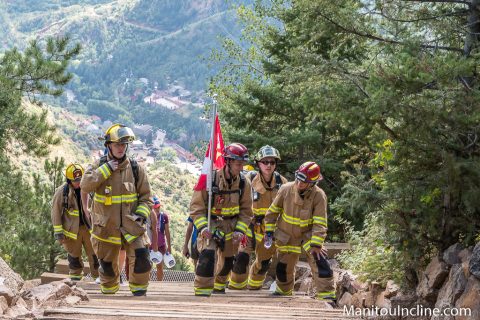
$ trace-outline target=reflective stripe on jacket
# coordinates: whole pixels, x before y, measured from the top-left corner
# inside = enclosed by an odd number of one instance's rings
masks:
[[[283,185],[268,210],[265,218],[266,226],[266,231],[274,231],[278,228],[284,233],[295,239],[300,239],[303,235],[311,233],[308,244],[310,246],[320,246],[324,243],[327,232],[327,198],[323,190],[317,186],[315,186],[305,194],[303,200],[295,186],[295,182],[290,182]]]
[[[60,187],[56,189],[52,202],[51,218],[55,236],[62,234],[66,237],[76,240],[79,228],[79,210],[75,193],[72,186],[68,184],[68,188],[67,207],[64,213],[64,188],[68,183],[64,183]]]
[[[137,186],[135,186],[135,180],[129,159],[127,158],[120,163],[117,170],[112,172],[107,163],[100,166],[98,162],[95,166],[90,165],[85,172],[81,182],[82,191],[89,193],[94,192],[91,214],[93,224],[91,236],[101,241],[121,245],[121,234],[130,243],[140,236],[145,234],[146,226],[135,221],[134,213],[141,216],[148,218],[153,204],[150,199],[150,187],[145,170],[142,166],[138,165],[138,177]],[[111,160],[110,155],[107,160]]]
[[[213,198],[212,215],[228,218],[236,217],[235,230],[245,233],[252,219],[253,214],[252,211],[251,185],[249,180],[245,178],[245,185],[243,189],[243,194],[240,199],[239,193],[223,194],[224,195],[215,194]],[[200,191],[194,191],[190,205],[190,215],[199,232],[207,226],[208,194],[205,189]],[[236,177],[233,181],[232,186],[229,187],[225,177],[224,169],[213,172],[216,176],[215,180],[220,191],[228,191],[239,190],[240,186],[240,177]]]

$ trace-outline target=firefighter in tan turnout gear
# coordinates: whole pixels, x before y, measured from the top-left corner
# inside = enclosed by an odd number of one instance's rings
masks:
[[[69,265],[69,275],[72,280],[81,280],[83,276],[82,245],[86,253],[88,259],[92,277],[97,279],[99,263],[92,247],[89,230],[90,226],[90,218],[83,208],[81,198],[80,181],[84,172],[83,168],[78,164],[70,164],[66,169],[65,174],[67,181],[56,190],[52,204],[52,211],[51,215],[55,239],[64,247],[67,252],[67,258]]]
[[[120,273],[118,263],[118,258],[121,247],[123,244],[129,259],[129,287],[134,296],[140,296],[146,294],[150,276],[151,265],[148,247],[150,243],[146,231],[146,220],[150,214],[152,204],[150,198],[150,186],[144,168],[138,165],[134,159],[129,159],[126,155],[128,144],[136,138],[130,128],[116,123],[107,130],[104,137],[108,155],[101,158],[98,164],[88,167],[81,182],[82,191],[93,194],[93,199],[91,211],[92,219],[92,243],[100,263],[101,292],[105,294],[113,294],[119,290]]]
[[[252,218],[252,203],[250,182],[241,173],[243,166],[248,159],[248,149],[240,143],[234,143],[225,147],[223,154],[226,164],[224,168],[213,172],[213,182],[212,186],[213,194],[211,217],[211,229],[207,228],[208,195],[206,190],[195,191],[190,204],[190,215],[199,233],[197,243],[199,254],[194,285],[195,296],[210,296],[212,292],[217,293],[224,293],[228,276],[233,266],[234,260],[234,241],[238,242],[245,234]]]
[[[247,176],[250,180],[252,185],[253,203],[253,210],[254,218],[247,231],[248,240],[245,246],[240,246],[230,277],[229,284],[229,289],[243,289],[247,288],[247,283],[249,289],[261,289],[267,272],[269,268],[271,259],[275,253],[275,247],[265,248],[263,241],[265,230],[265,224],[264,220],[267,210],[273,201],[280,187],[288,181],[276,171],[277,161],[281,159],[278,150],[266,144],[259,150],[254,159],[260,172],[252,171],[248,172]],[[255,251],[255,261],[248,272],[250,256],[253,251]]]
[[[274,295],[292,295],[294,285],[295,267],[300,255],[302,246],[305,251],[311,268],[317,292],[317,298],[335,304],[335,294],[333,273],[326,258],[326,251],[323,246],[327,233],[327,199],[324,191],[315,184],[322,179],[319,165],[313,162],[306,162],[299,167],[295,174],[296,180],[283,185],[268,210],[265,219],[266,225],[265,246],[270,245],[273,238],[277,249],[278,263],[276,269],[276,280],[277,286]]]

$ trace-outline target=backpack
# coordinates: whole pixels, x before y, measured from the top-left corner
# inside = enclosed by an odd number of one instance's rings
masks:
[[[132,170],[134,177],[135,182],[135,186],[137,189],[137,185],[139,177],[139,171],[138,164],[136,160],[132,158],[129,158]],[[101,166],[106,163],[107,163],[107,155],[105,155],[100,158],[99,166]]]
[[[277,172],[275,170],[274,174],[276,183],[274,189],[275,189],[279,190],[283,183],[281,177],[281,175]],[[254,201],[258,201],[260,194],[252,188],[252,192],[253,198]],[[248,174],[250,174],[250,180],[253,181],[253,179],[257,176],[258,172],[256,171],[252,171]]]
[[[159,214],[158,222],[159,224],[159,231],[163,233],[165,232],[165,222],[164,213],[162,210]]]
[[[240,179],[239,188],[238,190],[220,191],[217,184],[216,183],[216,173],[214,173],[214,178],[212,184],[212,193],[221,195],[224,194],[228,194],[239,193],[239,199],[240,201],[244,192],[245,184],[245,179],[246,179],[243,173],[241,171],[240,173]],[[213,202],[213,198],[212,196],[212,200]]]

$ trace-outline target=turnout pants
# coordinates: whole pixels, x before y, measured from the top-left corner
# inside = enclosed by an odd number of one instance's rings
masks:
[[[268,250],[264,246],[264,241],[263,236],[260,241],[257,240],[255,250],[255,260],[251,266],[249,272],[248,284],[248,288],[252,290],[257,290],[262,288],[265,278],[270,266],[272,258],[275,254],[276,250],[276,246],[272,245]]]
[[[144,237],[140,236],[129,244],[122,236],[122,242],[127,254],[128,260],[129,277],[129,286],[132,293],[141,293],[147,291],[150,276],[151,264],[149,257],[148,242],[145,241]],[[99,259],[100,265],[99,272],[101,283],[101,292],[105,294],[114,294],[119,290],[120,276],[120,272],[118,263],[118,259],[121,245],[105,242],[92,237],[92,241],[94,249]]]
[[[89,264],[91,274],[93,278],[97,278],[99,274],[98,272],[99,264],[97,257],[94,252],[90,238],[90,234],[88,228],[84,225],[80,225],[76,240],[66,237],[63,246],[67,253],[67,259],[69,263],[69,275],[72,280],[81,280],[83,276],[83,272],[84,264],[82,258],[82,247],[84,248]]]
[[[230,219],[211,221],[211,227],[212,235],[217,229],[224,234],[224,248],[222,249],[219,243],[212,239],[206,239],[199,235],[197,239],[197,244],[199,255],[195,273],[194,288],[195,295],[204,296],[210,296],[213,290],[225,290],[227,280],[233,266],[234,258],[234,251],[232,237],[235,225],[237,219]]]
[[[294,286],[295,276],[295,267],[300,255],[302,248],[306,253],[307,257],[312,273],[312,275],[316,289],[316,299],[335,299],[335,290],[333,276],[333,272],[328,262],[325,258],[321,258],[313,257],[309,252],[310,249],[309,242],[305,240],[302,247],[302,241],[297,239],[290,239],[287,243],[283,243],[277,240],[277,255],[278,261],[276,269],[276,293],[282,295],[292,295]]]
[[[248,270],[250,259],[251,254],[254,250],[255,243],[252,237],[252,232],[250,228],[247,231],[247,244],[243,247],[238,243],[234,245],[234,252],[237,253],[234,260],[234,264],[231,272],[228,285],[229,289],[241,290],[247,288]]]

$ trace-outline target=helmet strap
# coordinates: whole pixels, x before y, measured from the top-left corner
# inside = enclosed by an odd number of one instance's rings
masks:
[[[108,151],[110,156],[114,159],[118,161],[119,163],[123,162],[126,158],[127,152],[129,147],[128,143],[127,146],[124,156],[121,158],[119,158],[115,157],[111,149],[110,144],[111,143],[107,144]]]

